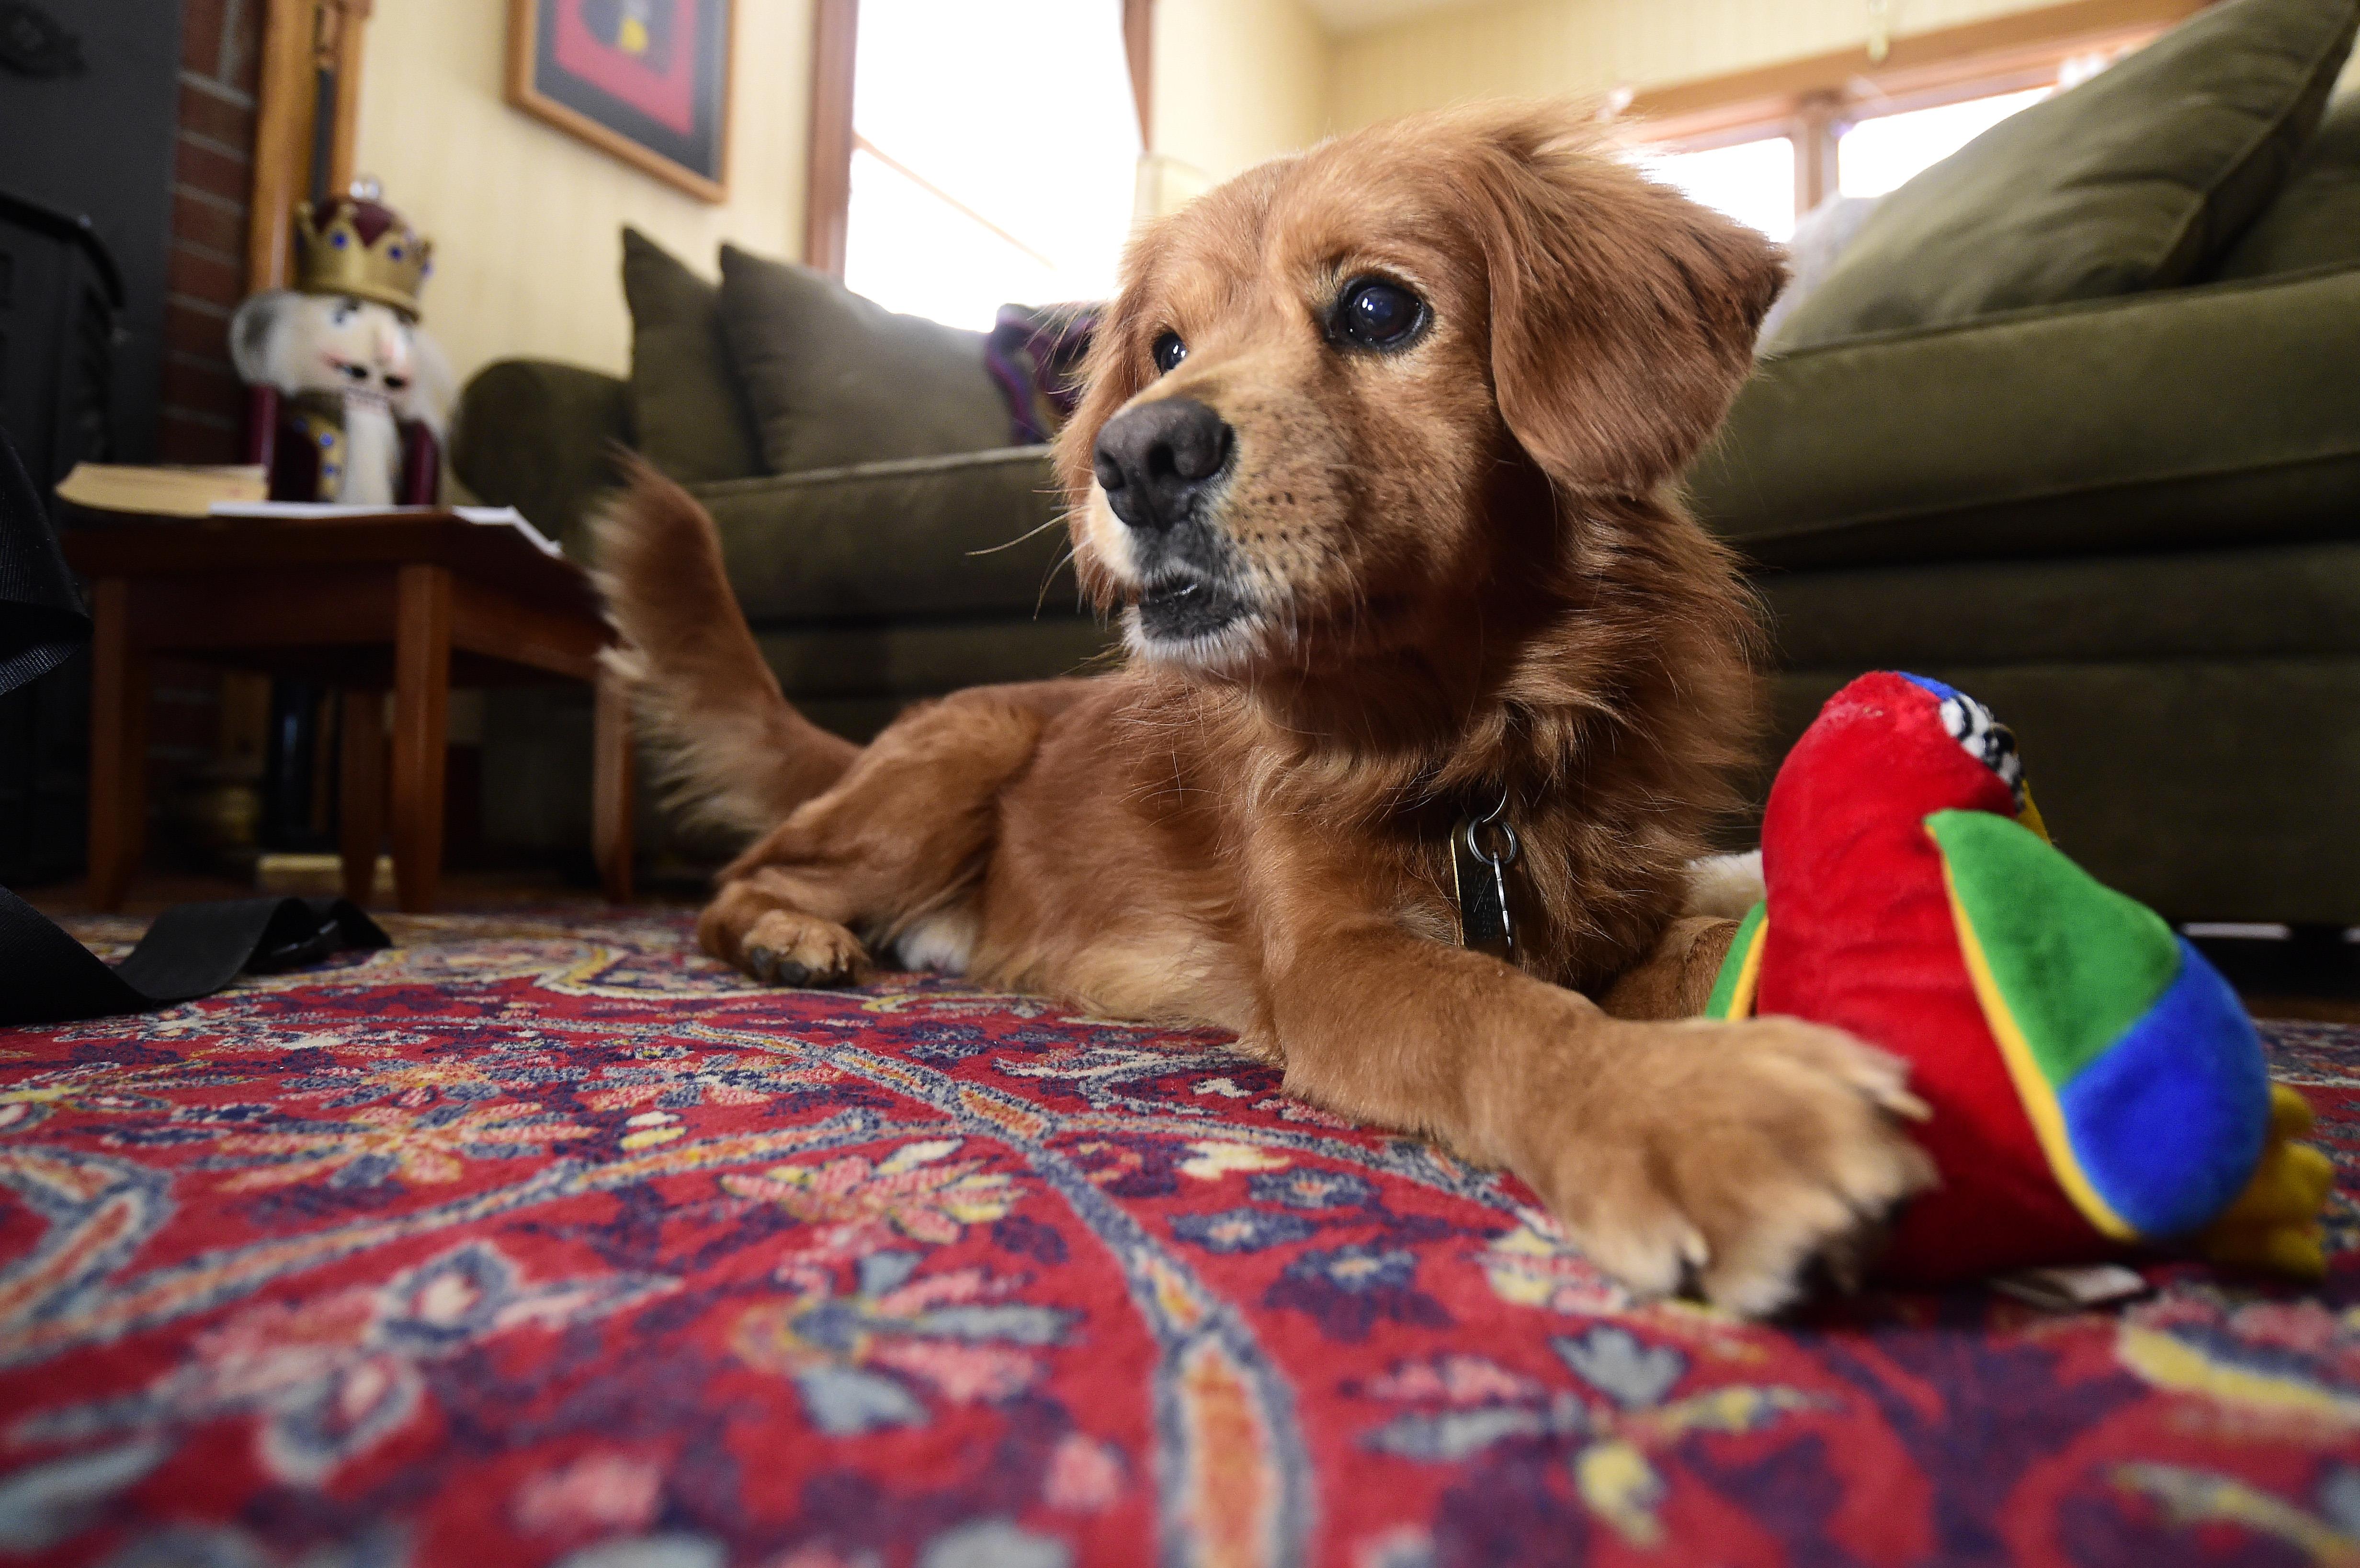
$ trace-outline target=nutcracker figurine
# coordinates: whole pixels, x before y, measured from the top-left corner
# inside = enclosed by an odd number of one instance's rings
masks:
[[[453,389],[447,361],[418,324],[420,288],[430,269],[432,245],[382,202],[376,181],[355,180],[348,195],[321,204],[297,203],[297,285],[252,296],[236,312],[229,327],[233,360],[251,389],[249,458],[269,469],[271,499],[377,506],[432,503],[438,499],[441,443]]]

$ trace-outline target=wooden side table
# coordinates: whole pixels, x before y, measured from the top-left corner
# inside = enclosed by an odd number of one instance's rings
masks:
[[[341,691],[341,855],[344,892],[357,903],[367,896],[388,821],[383,693],[393,692],[389,823],[399,907],[422,913],[435,903],[442,857],[449,689],[576,679],[594,685],[593,848],[607,896],[619,902],[630,897],[631,751],[626,696],[604,674],[597,657],[611,637],[582,569],[544,554],[517,532],[433,511],[299,521],[246,519],[125,523],[72,531],[64,539],[68,559],[92,584],[95,624],[89,842],[90,894],[100,909],[119,907],[140,859],[145,828],[144,756],[150,662],[159,653],[301,679]]]

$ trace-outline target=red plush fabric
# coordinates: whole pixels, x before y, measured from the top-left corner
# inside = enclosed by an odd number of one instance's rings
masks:
[[[1930,813],[1950,808],[2015,813],[2008,787],[1947,733],[1932,694],[1896,674],[1863,675],[1834,697],[1782,764],[1765,811],[1763,850],[1769,914],[1755,1009],[1838,1025],[1910,1061],[1913,1090],[1937,1111],[1916,1133],[1945,1178],[1943,1187],[1911,1204],[1898,1225],[1884,1270],[1894,1279],[1935,1282],[1975,1278],[2000,1269],[2105,1256],[2109,1247],[2057,1185],[1992,1036],[1962,958],[1937,850],[1922,823]]]
[[[1284,1100],[1276,1076],[1213,1036],[1128,1026],[938,980],[890,975],[847,995],[760,991],[694,955],[686,916],[611,919],[557,914],[386,921],[399,944],[149,1016],[0,1033],[0,1561],[76,1567],[1022,1568],[1155,1563],[1417,1568],[1429,1564],[2227,1564],[2330,1560],[2360,1524],[2360,1277],[2348,1197],[2332,1212],[2330,1283],[2308,1293],[2170,1268],[2132,1306],[2053,1318],[1983,1292],[1877,1293],[1765,1327],[1671,1303],[1635,1308],[1572,1250],[1518,1184]],[[2276,1031],[2278,1069],[2314,1096],[2325,1145],[2351,1169],[2360,1031],[2293,1025]]]

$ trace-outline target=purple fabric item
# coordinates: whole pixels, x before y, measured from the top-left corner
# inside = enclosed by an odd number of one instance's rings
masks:
[[[1102,307],[1094,302],[1036,307],[1003,304],[986,344],[986,365],[1011,408],[1014,445],[1036,444],[1051,441],[1080,400],[1082,363]]]

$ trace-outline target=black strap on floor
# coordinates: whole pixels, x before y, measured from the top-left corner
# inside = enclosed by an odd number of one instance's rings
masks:
[[[219,991],[241,971],[266,972],[311,963],[343,948],[387,948],[389,939],[363,912],[344,899],[256,898],[174,905],[158,916],[136,948],[119,966],[110,967],[15,894],[0,887],[0,1027],[148,1011]],[[54,669],[90,636],[90,625],[39,496],[4,433],[0,433],[0,695]]]
[[[111,968],[16,894],[0,887],[0,1026],[34,1025],[151,1010],[217,992],[241,972],[271,972],[309,964],[343,948],[383,948],[388,938],[366,915],[344,899],[268,897],[177,905],[158,915],[131,955]]]

